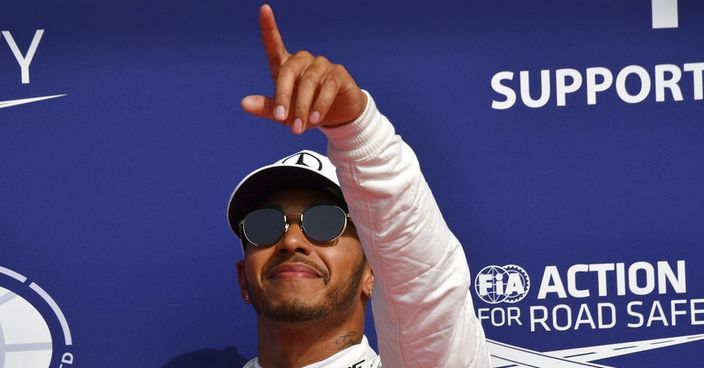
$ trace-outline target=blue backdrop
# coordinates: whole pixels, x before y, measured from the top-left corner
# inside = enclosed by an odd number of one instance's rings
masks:
[[[702,78],[704,67],[704,3],[693,0],[502,1],[272,2],[288,50],[306,49],[345,65],[415,151],[448,223],[463,243],[474,276],[472,292],[498,367],[630,367],[701,366],[704,331],[704,225],[704,114]],[[250,117],[239,108],[239,99],[250,93],[270,94],[273,90],[257,27],[257,1],[53,1],[7,1],[0,5],[0,165],[0,359],[0,367],[235,367],[256,354],[255,313],[239,299],[234,263],[242,256],[225,218],[225,205],[234,186],[246,172],[301,149],[326,150],[319,131],[295,138],[278,125]],[[27,98],[53,97],[29,103]]]

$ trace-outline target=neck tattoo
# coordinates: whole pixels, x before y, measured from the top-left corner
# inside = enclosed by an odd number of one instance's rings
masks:
[[[361,338],[360,334],[356,331],[352,331],[337,338],[335,342],[339,349],[342,350],[357,344],[361,342]]]

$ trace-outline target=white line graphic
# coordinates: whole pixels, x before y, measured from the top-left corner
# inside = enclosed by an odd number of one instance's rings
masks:
[[[579,368],[588,367],[611,368],[609,366],[591,363],[595,361],[655,349],[696,341],[704,340],[704,334],[692,335],[621,343],[543,352],[539,352],[487,339],[492,360],[492,368],[529,368],[540,367],[563,368]]]
[[[652,0],[652,29],[674,28],[678,28],[678,0]]]
[[[45,100],[57,98],[66,96],[68,94],[61,94],[57,95],[44,96],[31,98],[20,99],[14,100],[0,101],[0,109],[19,105],[31,103]]]
[[[497,368],[541,368],[545,367],[556,368],[583,368],[587,367],[610,368],[607,366],[574,360],[568,359],[557,355],[553,356],[548,352],[543,353],[499,342],[488,339],[490,354],[492,358],[492,367]]]
[[[58,305],[51,296],[38,285],[32,282],[29,287],[39,294],[51,308],[54,312],[59,320],[61,327],[63,331],[65,340],[65,344],[68,346],[72,345],[72,338],[70,330],[65,316],[61,310]]]
[[[16,272],[1,266],[0,267],[0,273],[4,274],[13,278],[21,282],[22,283],[24,283],[27,279],[26,277]]]

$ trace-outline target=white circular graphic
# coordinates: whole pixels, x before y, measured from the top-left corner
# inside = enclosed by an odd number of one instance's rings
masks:
[[[489,304],[510,303],[515,303],[523,299],[527,294],[530,288],[530,280],[526,271],[522,267],[511,264],[502,266],[494,265],[488,266],[484,268],[476,275],[474,283],[474,288],[477,295],[483,301]]]
[[[46,322],[40,313],[26,299],[0,286],[0,368],[47,368],[51,365],[52,351],[52,343],[51,332]]]

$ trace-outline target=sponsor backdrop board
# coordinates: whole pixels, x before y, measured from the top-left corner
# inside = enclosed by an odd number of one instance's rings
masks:
[[[565,1],[503,1],[273,2],[289,50],[305,48],[346,66],[415,150],[449,224],[464,245],[473,275],[471,292],[490,341],[496,367],[699,367],[704,346],[704,163],[704,42],[704,2],[691,0]],[[239,297],[234,266],[242,253],[225,220],[225,205],[235,184],[247,171],[304,148],[324,151],[325,143],[318,131],[295,138],[279,126],[247,116],[237,103],[245,94],[273,91],[256,24],[258,3],[239,1],[53,1],[3,1],[0,12],[0,333],[0,367],[234,367],[256,354],[255,314]]]

